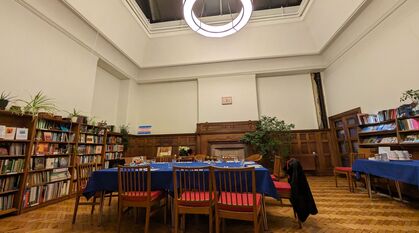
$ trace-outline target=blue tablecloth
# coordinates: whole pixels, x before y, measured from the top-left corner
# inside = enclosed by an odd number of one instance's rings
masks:
[[[403,161],[389,161],[391,162],[379,161],[362,159],[358,159],[354,161],[352,167],[352,171],[359,173],[364,173],[381,177],[414,185],[419,186],[419,160]]]
[[[83,194],[86,198],[92,197],[97,192],[118,192],[118,179],[117,168],[111,168],[109,169],[105,169],[93,172],[93,173],[89,180],[86,188]],[[169,163],[152,163],[151,166],[152,169],[151,174],[152,185],[151,190],[167,190],[173,192],[173,173],[172,166],[193,166],[197,167],[202,166],[208,166],[208,163],[198,162],[194,162],[192,163],[177,163],[173,164]],[[269,172],[267,168],[255,168],[256,182],[256,189],[258,193],[261,193],[274,198],[278,198],[277,190],[275,188]],[[212,166],[223,167],[241,167],[240,163],[217,163]]]

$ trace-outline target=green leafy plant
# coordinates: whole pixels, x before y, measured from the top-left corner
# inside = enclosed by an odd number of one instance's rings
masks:
[[[189,154],[189,152],[190,148],[186,146],[179,146],[179,156],[188,156]]]
[[[24,103],[23,112],[31,114],[32,116],[36,116],[41,112],[53,113],[58,110],[52,100],[42,93],[42,91],[39,91],[35,96],[31,96],[29,100],[19,100]]]
[[[119,126],[122,140],[122,144],[124,145],[124,149],[125,151],[128,147],[129,143],[129,125],[127,124],[123,124]]]
[[[413,102],[417,103],[419,100],[419,90],[415,90],[412,89],[408,90],[403,93],[402,92],[402,97],[400,98],[400,102],[405,102],[403,101],[410,100],[412,102]]]
[[[81,111],[79,111],[75,108],[72,108],[74,109],[70,112],[71,111],[66,112],[70,115],[67,116],[70,118],[77,117],[81,115]]]
[[[271,166],[275,156],[277,154],[284,158],[287,158],[289,154],[292,137],[291,136],[291,130],[295,127],[294,124],[288,124],[282,120],[279,120],[275,117],[262,116],[260,120],[257,122],[255,131],[246,133],[241,140],[243,143],[251,145],[253,149],[259,153],[263,156],[263,161],[264,165],[269,167]]]
[[[13,97],[12,97],[10,93],[6,93],[3,91],[0,96],[0,110],[5,110],[5,109],[9,103],[10,102],[15,98]]]

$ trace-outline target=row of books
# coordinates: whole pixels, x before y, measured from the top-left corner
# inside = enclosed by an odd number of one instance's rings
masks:
[[[37,129],[50,130],[59,130],[67,132],[69,132],[71,124],[70,123],[66,124],[53,121],[41,119],[39,119],[37,123]]]
[[[122,144],[122,137],[118,136],[108,136],[107,139],[107,144]]]
[[[362,143],[372,143],[370,144],[377,143],[396,143],[398,142],[397,137],[385,137],[377,136],[375,137],[371,137],[363,139]]]
[[[3,192],[11,190],[15,190],[19,188],[20,176],[11,176],[9,177],[1,178],[0,181],[0,192]]]
[[[50,155],[67,154],[71,154],[72,150],[72,145],[63,144],[59,144],[41,143],[37,143],[35,147],[34,148],[35,151],[32,154],[40,156],[43,155]]]
[[[419,134],[414,134],[412,135],[407,135],[403,138],[403,142],[401,143],[419,143]]]
[[[72,133],[70,135],[67,133],[49,132],[38,131],[36,137],[36,138],[38,141],[53,142],[74,142],[75,135],[76,134]]]
[[[101,154],[102,152],[102,146],[100,145],[79,145],[78,148],[77,153],[78,151],[78,155],[91,154]]]
[[[105,133],[105,129],[87,125],[82,125],[80,128],[80,133],[84,133],[97,134],[104,135]]]
[[[103,144],[103,142],[104,136],[88,135],[84,134],[80,134],[80,137],[79,142],[82,143]]]
[[[23,207],[25,208],[38,205],[50,200],[56,199],[65,196],[69,193],[70,182],[71,181],[67,180],[66,181],[62,181],[53,183],[51,183],[41,186],[36,186],[26,189],[23,196]]]
[[[106,151],[109,152],[122,152],[124,150],[124,146],[123,145],[119,145],[115,144],[116,145],[107,145],[106,147]]]
[[[13,140],[28,140],[28,128],[24,128],[8,127],[4,125],[0,125],[0,139]]]
[[[11,144],[6,143],[2,143],[0,146],[0,155],[1,155],[17,156],[26,155],[26,144],[24,143],[9,143]]]
[[[395,130],[396,128],[396,123],[387,123],[389,124],[384,124],[371,126],[363,127],[361,131],[362,132],[371,132],[388,131]]]
[[[51,158],[39,157],[35,157],[30,160],[30,166],[32,169],[33,170],[52,169],[60,168],[64,168],[68,167],[70,163],[69,164],[70,158],[68,157],[57,157]]]
[[[3,159],[5,160],[0,160],[0,174],[4,174],[18,172],[23,172],[25,161],[24,159]]]
[[[99,155],[91,155],[87,156],[78,156],[77,160],[78,164],[95,163],[101,163],[101,156]]]
[[[105,158],[106,160],[117,159],[122,158],[123,154],[122,152],[113,152],[111,153],[107,153],[105,154]]]
[[[395,109],[387,109],[389,110],[384,110],[380,111],[376,114],[359,114],[357,115],[360,126],[361,125],[376,123],[384,122],[386,121],[393,120],[397,119],[397,110]]]
[[[411,118],[412,119],[408,119],[400,120],[399,122],[399,126],[401,130],[419,130],[419,119]]]
[[[51,171],[47,171],[35,173],[30,173],[27,185],[29,186],[33,186],[42,185],[46,183],[51,182],[63,180],[71,178],[71,176],[67,168],[62,168],[58,169],[55,169]]]
[[[5,195],[0,197],[0,210],[5,210],[9,209],[13,207],[14,197],[16,195],[12,194],[8,194],[10,195]]]

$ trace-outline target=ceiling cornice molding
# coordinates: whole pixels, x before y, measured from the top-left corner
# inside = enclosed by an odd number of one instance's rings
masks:
[[[183,19],[174,21],[151,24],[138,5],[134,0],[121,0],[124,5],[149,38],[162,37],[184,34],[189,34],[194,33],[189,27]],[[304,20],[307,10],[310,7],[312,0],[303,0],[297,11],[289,13],[285,12],[285,8],[281,8],[261,11],[254,11],[250,20],[247,26],[261,26],[285,23],[296,22]],[[221,16],[202,17],[203,22],[208,22],[216,24],[230,22],[231,18],[228,14]],[[289,7],[293,9],[297,7]]]

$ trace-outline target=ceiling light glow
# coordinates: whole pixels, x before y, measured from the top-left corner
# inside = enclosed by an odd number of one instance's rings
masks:
[[[224,37],[233,34],[243,28],[247,23],[250,19],[252,12],[252,5],[251,0],[241,0],[243,6],[237,17],[230,22],[226,24],[218,26],[214,26],[206,24],[202,22],[198,19],[193,11],[193,7],[196,1],[197,0],[184,0],[183,12],[185,21],[192,30],[204,36],[209,37]]]

